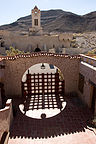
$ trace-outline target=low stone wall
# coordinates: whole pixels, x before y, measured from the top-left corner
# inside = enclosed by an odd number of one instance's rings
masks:
[[[4,109],[0,109],[0,142],[2,137],[2,136],[4,132],[9,132],[10,127],[12,122],[13,117],[12,110],[12,100],[10,99],[8,99],[6,103],[6,105]]]

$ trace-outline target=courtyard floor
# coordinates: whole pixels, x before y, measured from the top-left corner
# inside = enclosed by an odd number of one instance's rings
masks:
[[[65,99],[66,103],[66,107],[58,114],[57,115],[50,118],[40,119],[31,118],[24,115],[19,109],[19,104],[23,103],[22,102],[22,100],[18,99],[13,100],[13,105],[15,106],[16,112],[10,132],[10,136],[8,144],[58,144],[96,144],[96,134],[92,131],[88,129],[87,130],[87,126],[88,122],[90,122],[92,118],[92,115],[89,109],[84,105],[82,103],[78,98],[74,97],[72,98],[68,96],[66,96]]]

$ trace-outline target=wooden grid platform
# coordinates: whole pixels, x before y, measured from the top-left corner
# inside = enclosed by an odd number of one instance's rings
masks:
[[[46,73],[48,74],[41,73],[43,74],[29,74],[29,72],[26,76],[26,81],[24,82],[22,82],[22,94],[24,101],[24,107],[25,111],[26,111],[30,109],[38,109],[42,108],[40,109],[51,108],[60,108],[61,110],[62,105],[62,101],[64,101],[64,80],[60,80],[59,75],[59,73],[52,74],[52,73],[50,74]]]

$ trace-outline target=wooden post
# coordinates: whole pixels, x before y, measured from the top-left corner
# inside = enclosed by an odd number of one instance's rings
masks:
[[[21,86],[22,92],[22,97],[24,97],[24,82],[21,82]]]
[[[62,93],[64,99],[65,91],[65,81],[63,79],[62,84]]]
[[[31,96],[31,74],[28,73],[26,76],[27,78],[26,82],[27,80],[27,84],[28,96]]]
[[[42,109],[46,108],[45,107],[45,103],[44,90],[44,73],[42,73]]]
[[[55,73],[55,88],[56,98],[58,96],[59,88],[59,73],[57,73],[59,72]]]

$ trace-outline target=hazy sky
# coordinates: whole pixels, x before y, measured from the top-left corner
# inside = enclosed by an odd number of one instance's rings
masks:
[[[76,14],[83,15],[90,12],[95,11],[96,11],[96,0],[0,0],[0,25],[10,23],[15,21],[19,18],[31,14],[31,9],[33,9],[36,4],[38,8],[42,10],[57,9],[61,9],[65,11],[69,11],[74,13]]]

